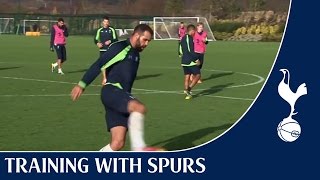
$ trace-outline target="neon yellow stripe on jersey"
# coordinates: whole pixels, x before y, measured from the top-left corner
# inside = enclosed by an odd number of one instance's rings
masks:
[[[112,59],[109,61],[103,66],[102,65],[101,71],[106,69],[112,65],[118,62],[123,60],[124,59],[131,48],[131,46],[129,45],[125,48]]]
[[[116,38],[117,40],[116,33],[116,32],[114,28],[108,27],[112,30],[113,36],[114,41]]]
[[[181,64],[181,66],[188,67],[197,65],[198,64],[192,61],[190,64]]]
[[[187,44],[187,45],[189,52],[191,52],[190,49],[189,38],[188,34],[186,38]]]
[[[106,85],[111,85],[116,87],[120,89],[124,89],[123,88],[120,83],[111,83],[107,82]]]
[[[85,89],[87,85],[85,82],[81,81],[77,84],[82,88]]]
[[[98,41],[100,41],[100,31],[104,28],[101,28],[97,30],[97,33],[95,39]]]

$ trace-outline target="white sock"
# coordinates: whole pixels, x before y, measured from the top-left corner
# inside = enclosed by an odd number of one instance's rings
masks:
[[[63,71],[62,70],[60,67],[58,70],[59,73]]]
[[[58,65],[57,61],[56,63],[51,64],[55,67],[59,66]]]
[[[144,139],[144,116],[142,113],[136,112],[132,112],[129,117],[128,122],[128,128],[131,144],[131,150],[136,151],[142,150],[146,145]]]
[[[109,144],[105,146],[98,151],[105,152],[112,152],[113,150],[111,148],[110,144]]]

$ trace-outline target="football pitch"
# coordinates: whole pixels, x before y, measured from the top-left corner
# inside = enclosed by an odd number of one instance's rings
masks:
[[[74,84],[78,82],[87,69],[98,58],[98,51],[93,42],[93,37],[87,36],[69,36],[67,47],[68,60],[63,67],[65,75],[59,75],[51,72],[51,63],[55,61],[57,55],[49,51],[49,36],[35,37],[29,37],[13,35],[0,35],[0,128],[0,151],[96,151],[108,143],[110,136],[106,129],[104,108],[100,100],[101,80],[101,75],[87,88],[84,95],[76,102],[71,101],[69,94]],[[177,53],[177,41],[152,41],[147,49],[142,52],[139,72],[133,88],[133,95],[145,104],[148,109],[145,124],[145,134],[146,142],[150,145],[163,147],[169,150],[178,150],[196,146],[211,140],[223,133],[237,121],[246,111],[257,96],[267,77],[276,56],[280,43],[270,42],[209,42],[202,75],[203,83],[197,85],[193,91],[195,97],[191,100],[185,100],[183,93],[183,73]],[[129,140],[127,136],[127,142],[124,150],[129,150]]]

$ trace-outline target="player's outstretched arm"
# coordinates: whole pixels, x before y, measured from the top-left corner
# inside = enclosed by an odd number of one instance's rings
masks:
[[[122,56],[118,56],[117,55],[122,52],[123,48],[119,48],[116,46],[112,46],[104,53],[102,57],[101,57],[94,63],[91,66],[86,72],[79,83],[77,85],[72,91],[71,94],[73,100],[76,100],[83,92],[86,87],[91,84],[94,80],[100,73],[103,68],[101,67],[105,66],[104,70],[105,69],[112,65],[112,64],[117,62],[123,59]],[[112,61],[109,63],[107,62]]]
[[[76,101],[82,94],[84,90],[85,89],[83,89],[78,85],[77,85],[72,89],[71,94],[71,99],[74,101]]]
[[[71,99],[74,101],[76,101],[82,94],[87,86],[98,76],[100,72],[101,64],[104,62],[102,58],[99,58],[89,69],[84,75],[81,81],[72,89],[71,94]]]

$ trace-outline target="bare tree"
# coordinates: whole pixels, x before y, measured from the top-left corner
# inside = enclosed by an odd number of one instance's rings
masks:
[[[212,18],[212,16],[215,16],[219,18],[224,18],[228,17],[230,18],[234,18],[235,15],[240,12],[240,8],[236,0],[204,0],[203,2],[202,0],[201,9],[202,11],[209,19],[210,22]]]
[[[249,0],[250,8],[250,10],[255,11],[261,10],[266,3],[266,0]]]
[[[173,16],[176,16],[180,14],[184,9],[184,0],[167,0],[165,4],[165,14]]]

